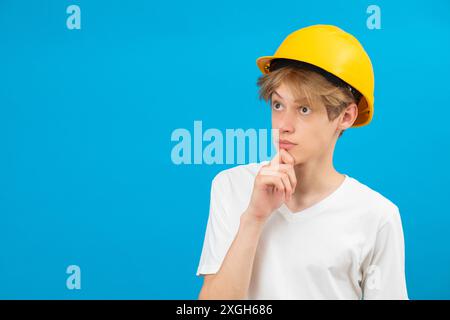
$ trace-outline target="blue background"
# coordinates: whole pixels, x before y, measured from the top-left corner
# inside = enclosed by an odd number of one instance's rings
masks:
[[[448,92],[450,21],[450,1],[230,1],[12,1],[0,0],[0,298],[117,299],[196,299],[203,280],[196,275],[208,215],[210,182],[215,174],[230,165],[174,165],[171,160],[171,132],[177,128],[193,129],[193,121],[202,120],[204,128],[270,128],[270,114],[267,106],[257,98],[256,78],[260,75],[254,60],[259,56],[272,54],[287,34],[299,28],[318,23],[334,24],[355,35],[362,43],[371,57],[375,72],[376,83],[374,119],[369,126],[348,130],[338,142],[335,154],[335,168],[356,178],[381,193],[399,206],[405,234],[407,281],[410,299],[450,298],[450,207],[448,192],[450,154]],[[66,289],[66,267],[71,264],[80,265],[82,290]],[[75,3],[81,7],[81,31],[66,28],[66,7]],[[372,3],[381,7],[381,31],[366,28],[367,8]]]

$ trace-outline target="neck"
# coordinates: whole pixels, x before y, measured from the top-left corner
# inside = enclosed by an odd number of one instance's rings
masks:
[[[322,197],[338,188],[340,184],[344,181],[345,177],[344,175],[336,171],[333,165],[332,155],[332,151],[328,156],[323,156],[322,158],[314,159],[306,163],[301,163],[294,166],[295,174],[296,172],[297,183],[295,191],[292,197],[293,204],[299,204],[299,205],[310,202]]]

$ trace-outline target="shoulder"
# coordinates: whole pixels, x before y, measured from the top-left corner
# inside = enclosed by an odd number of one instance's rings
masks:
[[[266,162],[264,162],[240,165],[227,169],[221,171],[214,176],[211,186],[211,202],[214,207],[219,206],[224,213],[226,212],[228,216],[234,224],[238,224],[240,215],[246,210],[251,196],[256,175],[260,169]]]
[[[395,203],[380,192],[352,177],[350,177],[350,182],[352,189],[353,196],[352,197],[352,201],[354,204],[363,206],[368,210],[364,210],[379,222],[379,228],[388,223],[396,223],[400,222],[400,210],[396,203]]]
[[[248,204],[253,189],[254,181],[261,167],[269,161],[263,161],[263,162],[240,165],[220,171],[214,177],[212,181],[211,190],[212,194],[219,195],[227,199],[232,199],[232,201],[228,201],[228,203],[232,203],[233,206],[237,206],[236,211],[242,211]]]
[[[263,162],[258,162],[241,165],[226,169],[219,172],[214,176],[213,181],[213,185],[231,185],[229,186],[242,185],[248,183],[252,184],[261,167],[270,161],[261,161]]]

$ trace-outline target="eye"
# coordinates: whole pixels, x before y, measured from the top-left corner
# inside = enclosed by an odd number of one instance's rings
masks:
[[[311,108],[307,106],[303,106],[299,107],[300,114],[301,113],[305,115],[310,114],[311,112]]]
[[[272,102],[272,109],[276,110],[277,111],[281,109],[282,109],[283,106],[279,103],[278,102],[274,102],[273,104]]]

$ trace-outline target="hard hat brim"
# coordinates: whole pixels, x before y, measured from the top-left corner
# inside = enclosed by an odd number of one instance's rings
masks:
[[[263,74],[267,74],[269,73],[268,69],[265,68],[270,65],[270,61],[275,58],[277,57],[273,56],[261,56],[263,57],[259,57],[256,61],[258,67]]]

